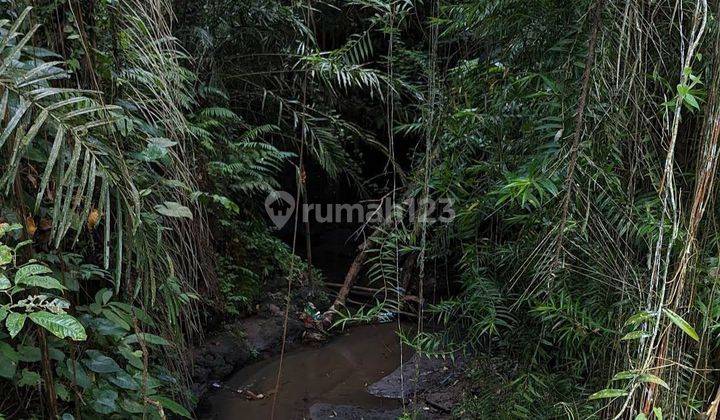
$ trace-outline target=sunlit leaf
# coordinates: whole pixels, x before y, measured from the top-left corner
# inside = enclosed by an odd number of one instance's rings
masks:
[[[15,276],[16,282],[21,281],[31,276],[36,275],[49,274],[53,272],[46,266],[39,264],[30,264],[19,268]]]
[[[162,204],[156,205],[155,210],[159,213],[165,216],[177,218],[182,218],[193,219],[192,213],[190,209],[176,202],[169,202],[167,201]]]
[[[52,277],[42,275],[40,276],[33,275],[22,279],[16,279],[16,284],[42,288],[49,289],[66,290],[66,287],[62,285],[59,281]]]
[[[0,290],[4,290],[9,289],[12,285],[9,279],[4,274],[0,274]]]
[[[3,244],[4,245],[0,245],[0,266],[3,266],[8,264],[12,262],[13,260],[13,256],[12,249],[9,247]]]
[[[696,341],[699,341],[699,337],[697,333],[694,328],[679,315],[669,309],[665,308],[664,307],[663,311],[673,323],[681,329],[685,333],[690,337]]]
[[[588,398],[591,400],[600,399],[615,398],[624,396],[628,395],[628,391],[621,389],[614,389],[608,388],[610,389],[604,389],[593,394]]]
[[[669,389],[669,387],[667,383],[660,378],[655,375],[647,373],[637,375],[636,380],[638,381],[648,383],[653,383],[661,386],[664,388]]]
[[[15,313],[17,312],[12,312],[8,314],[5,323],[6,327],[11,338],[14,338],[20,331],[23,327],[27,317],[25,314]]]
[[[72,316],[67,314],[57,314],[44,311],[31,313],[29,317],[32,321],[46,329],[54,335],[61,339],[68,338],[77,341],[84,341],[87,337],[86,332],[82,324]]]
[[[653,317],[654,315],[646,311],[642,311],[633,315],[629,318],[627,320],[624,325],[626,326],[630,326],[638,324],[643,322]]]
[[[626,334],[620,339],[624,341],[627,340],[633,340],[650,337],[652,335],[651,334],[645,331],[633,331]]]

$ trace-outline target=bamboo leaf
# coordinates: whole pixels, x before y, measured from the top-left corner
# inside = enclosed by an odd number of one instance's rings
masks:
[[[611,380],[612,381],[621,380],[632,379],[636,377],[637,373],[630,371],[623,371],[616,374],[615,374]]]
[[[105,112],[121,109],[120,107],[116,106],[101,106],[92,106],[76,110],[69,112],[64,116],[63,115],[63,120],[68,120],[86,114],[104,111]]]
[[[62,72],[62,69],[55,66],[61,65],[65,62],[61,61],[51,61],[43,63],[27,72],[21,79],[22,83],[17,86],[22,87],[27,83],[33,80],[36,80],[35,77],[41,77],[45,74],[42,73],[48,74],[46,72],[50,70],[54,70]]]
[[[666,308],[662,310],[674,324],[680,328],[683,332],[696,341],[699,341],[699,337],[697,333],[693,327],[679,315],[669,309]]]
[[[653,383],[662,386],[663,388],[670,389],[667,383],[660,378],[655,375],[647,373],[645,373],[637,376],[636,380],[642,382],[649,383]]]
[[[23,11],[14,22],[11,28],[7,31],[7,35],[0,37],[0,53],[4,52],[3,50],[7,47],[8,43],[18,35],[17,31],[20,26],[27,16],[32,9],[32,7],[28,6]]]
[[[15,57],[20,51],[29,41],[40,26],[39,24],[35,24],[13,48],[7,53],[5,59],[0,67],[0,74],[4,73],[6,70],[15,59]]]
[[[6,114],[9,97],[9,89],[4,89],[2,100],[0,100],[0,118],[4,119]]]
[[[87,102],[91,100],[84,96],[74,96],[67,99],[56,102],[48,106],[47,109],[52,111],[53,110],[66,106],[78,103]]]
[[[656,420],[663,420],[663,416],[662,409],[659,407],[653,407],[653,412],[656,418]]]
[[[21,100],[18,108],[15,112],[13,116],[7,124],[5,128],[0,136],[0,146],[1,148],[12,133],[23,116],[30,106],[30,102],[25,101]]]
[[[651,313],[646,311],[642,311],[633,315],[626,321],[624,325],[627,327],[628,326],[632,326],[643,322],[653,317],[655,315]]]
[[[640,331],[633,331],[626,334],[621,338],[621,341],[633,340],[650,337],[648,336],[652,335],[648,333],[649,332],[638,330]]]
[[[593,394],[589,398],[589,400],[603,399],[620,397],[628,395],[628,391],[621,389],[615,389],[607,388],[609,389],[604,389]]]
[[[58,157],[65,135],[65,130],[59,126],[57,129],[55,138],[47,161],[45,167],[36,199],[35,206],[35,212],[38,212],[40,205],[51,176],[52,176],[52,172]]]
[[[35,119],[31,127],[25,134],[18,145],[13,150],[13,155],[10,160],[11,168],[8,172],[14,172],[19,162],[20,155],[34,139],[42,126],[43,126],[49,115],[48,110],[42,110],[38,116]]]

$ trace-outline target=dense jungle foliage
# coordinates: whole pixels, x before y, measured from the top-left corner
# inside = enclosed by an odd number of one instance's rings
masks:
[[[366,225],[365,278],[385,293],[371,305],[339,307],[334,328],[400,311],[417,315],[419,331],[402,339],[418,351],[442,358],[464,351],[472,358],[467,375],[477,386],[453,412],[458,418],[716,418],[720,399],[717,370],[720,366],[720,240],[715,203],[720,119],[720,4],[703,0],[425,0],[278,1],[274,0],[0,0],[0,413],[8,418],[192,417],[197,401],[190,389],[189,346],[200,341],[211,318],[248,315],[263,294],[323,279],[298,249],[306,246],[279,240],[262,207],[267,194],[284,188],[306,201],[325,186],[357,192],[354,198],[392,203],[396,211],[389,222]],[[407,201],[452,199],[454,218],[434,223],[425,210],[411,216]]]

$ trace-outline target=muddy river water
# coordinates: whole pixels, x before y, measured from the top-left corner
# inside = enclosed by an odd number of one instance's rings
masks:
[[[366,387],[389,374],[400,365],[400,349],[396,323],[355,327],[347,334],[333,339],[324,346],[316,348],[302,348],[287,352],[283,361],[280,391],[277,396],[274,419],[299,419],[310,418],[310,408],[316,404],[342,405],[393,413],[400,405],[399,400],[376,397],[367,392]],[[212,390],[208,398],[210,413],[203,418],[213,419],[270,419],[273,402],[273,396],[279,364],[279,356],[247,366],[238,371],[218,390]],[[248,390],[255,394],[263,394],[263,399],[248,399],[249,393],[237,390]]]

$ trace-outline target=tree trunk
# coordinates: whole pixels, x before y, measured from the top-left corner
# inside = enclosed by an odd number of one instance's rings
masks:
[[[348,294],[356,280],[366,259],[366,251],[369,241],[368,237],[358,248],[358,252],[347,273],[344,282],[337,295],[335,300],[328,310],[325,312],[323,320],[323,325],[327,328],[331,326],[336,312],[340,307],[344,306]]]

